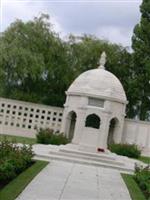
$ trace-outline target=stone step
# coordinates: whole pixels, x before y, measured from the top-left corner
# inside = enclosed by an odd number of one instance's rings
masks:
[[[129,173],[133,173],[134,170],[125,166],[121,166],[116,164],[111,164],[103,162],[98,162],[90,160],[87,160],[79,158],[72,158],[67,156],[47,154],[38,154],[33,158],[37,159],[42,160],[52,161],[50,160],[57,160],[69,162],[82,164],[86,165],[90,165],[100,167],[115,169],[120,171],[121,172]]]
[[[116,160],[115,156],[111,154],[105,153],[100,153],[102,152],[96,153],[87,152],[83,151],[77,150],[66,148],[60,148],[60,150],[58,151],[64,152],[69,154],[70,152],[70,154],[74,153],[78,155],[83,155],[84,156],[96,158],[101,159],[99,158],[103,159],[112,160]]]
[[[71,158],[77,158],[90,161],[100,162],[108,164],[118,165],[121,166],[125,166],[123,162],[119,162],[119,161],[113,159],[113,160],[110,159],[106,157],[96,156],[92,156],[94,155],[90,156],[85,154],[79,154],[75,152],[71,151],[73,152],[67,151],[57,151],[59,152],[54,151],[50,151],[50,154],[60,156],[65,156]]]

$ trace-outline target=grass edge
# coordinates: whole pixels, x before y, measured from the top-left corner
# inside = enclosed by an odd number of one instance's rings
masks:
[[[2,189],[0,191],[0,199],[11,200],[15,200],[18,196],[25,188],[33,179],[45,166],[50,162],[45,161],[41,161],[37,160],[36,161],[32,166],[28,168],[9,183]]]
[[[136,182],[133,178],[133,175],[125,174],[121,173],[121,175],[126,185],[129,192],[130,196],[132,200],[146,200],[145,196],[144,195]]]

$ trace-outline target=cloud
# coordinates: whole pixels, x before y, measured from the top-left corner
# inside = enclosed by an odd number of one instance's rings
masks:
[[[9,24],[13,22],[17,19],[22,19],[20,20],[27,21],[32,19],[36,16],[39,16],[41,12],[42,13],[49,13],[49,11],[44,1],[23,1],[7,0],[3,0],[2,3],[2,15],[1,26],[1,30],[5,30],[9,25]],[[62,30],[61,26],[57,20],[57,16],[53,15],[55,14],[51,12],[50,14],[51,18],[51,22],[54,26],[55,31],[59,32],[63,31]]]
[[[100,28],[99,28],[96,33],[97,36],[103,39],[105,39],[111,41],[113,43],[123,44],[125,46],[131,46],[131,39],[133,30],[132,29],[124,28],[117,27],[113,26],[104,26]]]
[[[86,2],[78,3],[72,2],[68,3],[47,3],[47,6],[49,6],[49,10],[53,10],[57,16],[58,15],[60,19],[61,17],[61,21],[65,28],[65,29],[72,30],[84,30],[88,31],[95,28],[100,25],[104,25],[106,26],[110,25],[129,27],[136,23],[140,15],[139,12],[139,6],[141,1],[136,1],[133,4],[134,0],[131,0],[130,3],[126,1],[115,1],[111,2],[106,0],[107,1],[101,1],[93,3]]]
[[[54,24],[54,29],[61,34],[62,37],[70,33],[77,34],[81,34],[85,33],[90,34],[94,34],[101,38],[101,37],[110,40],[111,42],[115,42],[120,43],[126,46],[131,46],[131,37],[133,29],[140,19],[139,5],[141,4],[141,0],[99,0],[75,1],[56,1],[44,1],[28,0],[30,1],[20,0],[16,1],[12,0],[3,0],[2,30],[6,29],[8,25],[12,22],[17,18],[19,18],[25,21],[33,18],[41,13],[48,13],[50,16],[52,24]]]

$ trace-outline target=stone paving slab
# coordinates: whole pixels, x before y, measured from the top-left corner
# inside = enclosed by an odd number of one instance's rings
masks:
[[[107,169],[99,167],[82,165],[81,164],[71,163],[60,161],[51,161],[33,180],[25,189],[16,200],[131,200],[130,196],[124,182],[120,175],[119,171],[111,169]]]

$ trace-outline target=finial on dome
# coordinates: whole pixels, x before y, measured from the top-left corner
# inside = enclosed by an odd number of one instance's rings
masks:
[[[99,67],[97,68],[101,69],[105,69],[106,57],[106,53],[104,52],[102,52],[99,62]]]

